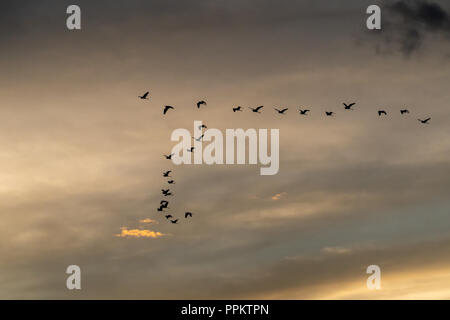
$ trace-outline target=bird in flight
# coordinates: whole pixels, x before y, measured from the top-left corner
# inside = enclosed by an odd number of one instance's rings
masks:
[[[157,208],[157,211],[162,212],[163,212],[163,209],[168,207],[161,205],[159,206],[161,207]]]
[[[199,142],[203,139],[204,135],[203,133],[199,138],[197,138],[193,137],[194,140],[198,142]]]
[[[160,205],[164,207],[164,208],[168,208],[167,207],[169,203],[168,201],[164,200],[163,199],[160,203]]]
[[[173,171],[170,170],[168,171],[167,171],[163,173],[163,177],[170,177],[170,173]]]
[[[336,113],[333,112],[330,112],[326,111],[325,114],[326,112],[326,116],[332,116]]]
[[[432,117],[428,118],[424,120],[418,119],[418,121],[419,121],[423,124],[430,124],[428,122],[432,119],[430,118]]]
[[[409,114],[410,113],[409,110],[405,109],[404,109],[400,110],[400,111],[402,115],[405,114]]]
[[[189,152],[193,152],[195,148],[196,147],[192,147],[189,149],[186,150]]]
[[[289,108],[285,108],[281,110],[280,110],[276,108],[273,108],[280,114],[284,114],[288,109]]]
[[[378,113],[379,116],[383,115],[383,114],[387,116],[387,112],[383,110],[379,110]]]
[[[185,212],[185,218],[190,217],[192,217],[192,213],[190,212]]]
[[[304,110],[300,109],[299,108],[299,112],[301,115],[305,115],[309,112],[311,111],[307,109]]]
[[[178,220],[179,219],[174,219],[176,220],[171,220],[169,221],[173,224],[177,224]]]
[[[166,114],[169,109],[174,109],[174,107],[170,106],[165,106],[163,112],[163,114]]]
[[[260,110],[264,107],[262,106],[258,106],[260,107],[254,108],[249,107],[249,109],[253,110],[251,111],[255,113],[260,113],[259,110]]]
[[[141,99],[145,99],[143,100],[148,99],[149,92],[144,93],[142,96],[137,96]]]
[[[164,216],[167,218],[165,219],[169,219],[173,217],[173,216],[169,214],[169,215]]]
[[[199,126],[198,129],[201,130],[204,128],[205,128],[206,130],[207,126],[203,124]]]
[[[233,108],[233,112],[242,111],[242,110],[241,106],[240,106]]]
[[[168,184],[173,184],[176,182],[174,180],[170,180],[169,179]]]
[[[197,108],[200,108],[201,105],[205,105],[206,107],[207,103],[205,101],[201,100],[202,101],[197,102]]]
[[[343,103],[345,110],[353,110],[351,107],[355,105],[357,103],[351,103],[347,105],[346,103]]]
[[[175,154],[173,153],[169,155],[164,155],[165,158],[169,160],[171,160],[173,155]]]
[[[165,196],[169,196],[173,194],[171,192],[170,194],[170,189],[162,189],[162,194]]]

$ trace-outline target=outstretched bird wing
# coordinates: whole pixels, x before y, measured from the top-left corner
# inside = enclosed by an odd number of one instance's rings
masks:
[[[206,102],[202,100],[202,101],[197,102],[197,107],[200,108],[200,105],[204,105],[202,104],[206,105]]]
[[[346,103],[343,103],[346,108],[351,108],[352,106],[356,104],[357,103],[351,103],[347,105]]]
[[[165,113],[170,109],[175,109],[171,106],[165,106],[164,109],[163,114],[167,114]]]

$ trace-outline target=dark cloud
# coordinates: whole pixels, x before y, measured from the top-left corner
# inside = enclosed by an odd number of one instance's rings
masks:
[[[450,16],[445,7],[435,2],[423,0],[401,0],[394,3],[386,5],[386,10],[383,11],[382,21],[383,27],[382,33],[384,42],[381,50],[387,51],[392,50],[398,50],[407,57],[420,49],[424,44],[428,37],[435,35],[442,35],[444,39],[448,40],[450,36]]]

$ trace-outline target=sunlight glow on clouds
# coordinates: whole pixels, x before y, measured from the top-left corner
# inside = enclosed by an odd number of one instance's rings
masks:
[[[275,194],[275,195],[271,197],[271,199],[276,201],[282,199],[280,198],[286,194],[286,192],[282,192],[282,193]]]
[[[350,252],[351,250],[347,248],[341,247],[324,247],[322,250],[322,252],[332,254],[345,254]]]
[[[129,229],[126,227],[122,227],[121,229],[121,233],[116,235],[118,237],[123,237],[121,238],[130,237],[134,237],[138,238],[142,237],[147,238],[158,238],[164,236],[165,234],[155,231],[144,229]]]
[[[155,220],[148,218],[143,219],[139,220],[140,223],[151,224],[157,224],[159,223]]]

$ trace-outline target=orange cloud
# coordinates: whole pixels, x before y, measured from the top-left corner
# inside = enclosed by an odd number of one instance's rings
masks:
[[[140,238],[138,237],[151,238],[157,238],[161,237],[165,235],[163,233],[145,229],[130,229],[130,231],[127,227],[123,227],[121,228],[121,232],[120,234],[116,234],[117,237],[123,237],[121,238],[128,237],[133,237]]]
[[[155,220],[148,218],[144,218],[146,219],[142,219],[138,221],[141,223],[153,224],[157,224],[159,223]]]
[[[286,192],[282,192],[282,193],[275,194],[275,195],[271,197],[271,199],[276,201],[280,199],[282,196],[286,194]]]

